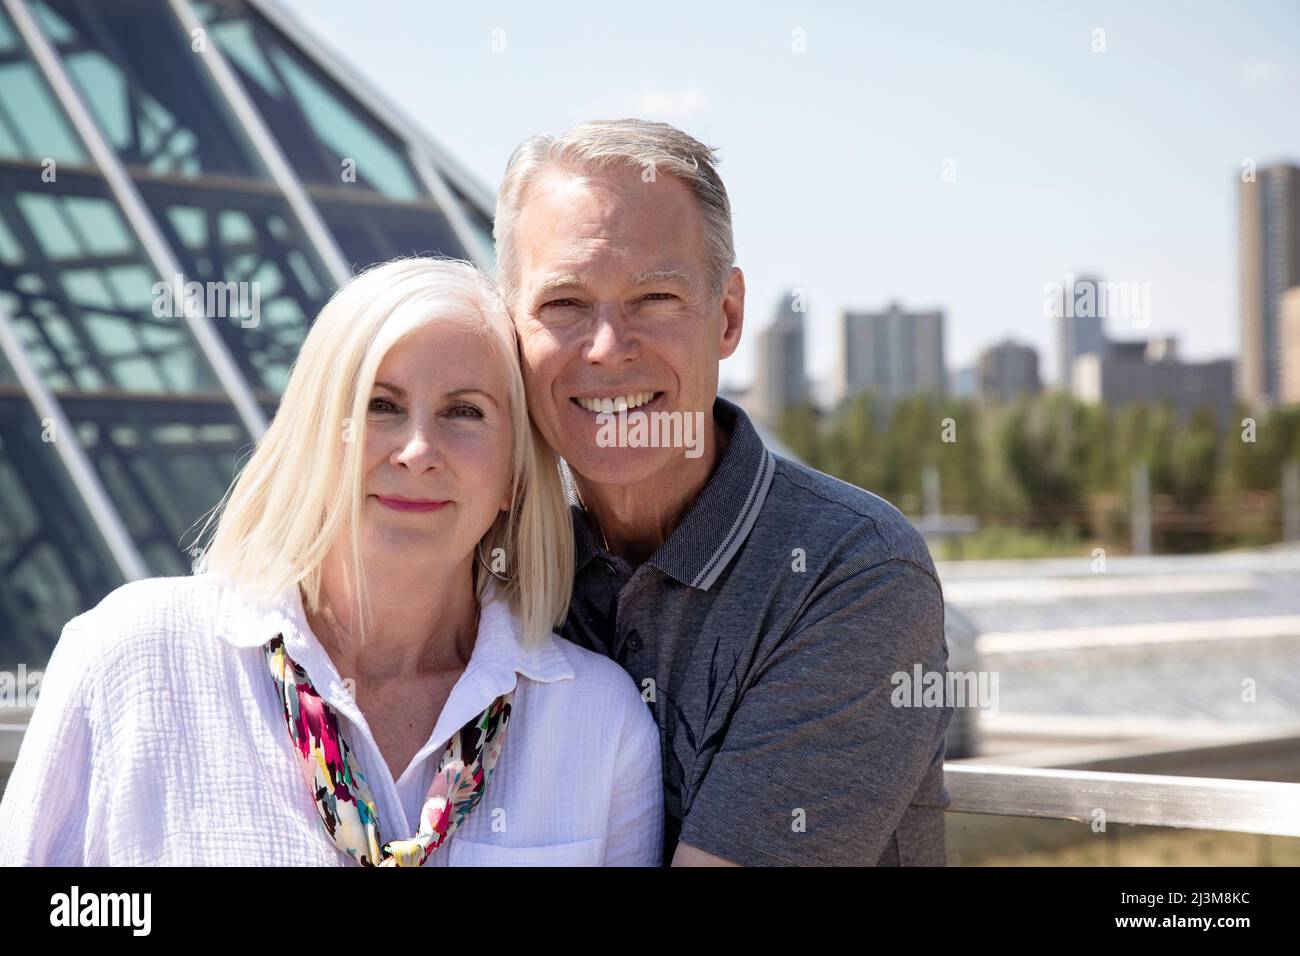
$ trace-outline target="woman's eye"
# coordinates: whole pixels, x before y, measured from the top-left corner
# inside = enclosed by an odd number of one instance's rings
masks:
[[[373,398],[368,406],[371,411],[385,412],[397,410],[395,405],[387,399],[381,398]]]
[[[452,417],[482,418],[484,413],[474,405],[463,404],[454,407],[451,411]]]

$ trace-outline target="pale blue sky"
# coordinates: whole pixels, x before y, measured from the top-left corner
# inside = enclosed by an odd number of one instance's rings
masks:
[[[1036,345],[1048,376],[1055,358],[1042,308],[1044,284],[1071,273],[1152,284],[1150,330],[1112,328],[1112,335],[1177,334],[1187,358],[1234,355],[1237,345],[1235,188],[1243,160],[1300,162],[1300,2],[887,3],[855,4],[658,2],[653,4],[430,3],[413,0],[285,0],[291,8],[493,188],[514,145],[533,132],[555,133],[583,119],[633,115],[672,122],[721,150],[721,171],[732,199],[738,261],[747,274],[749,331],[767,323],[783,287],[800,287],[808,297],[810,374],[824,377],[836,357],[838,315],[844,307],[877,308],[891,301],[946,310],[948,367],[970,364],[981,347],[1008,336]],[[723,382],[745,383],[752,375],[752,335],[723,367]],[[1105,30],[1105,53],[1090,51],[1096,27]],[[956,160],[956,183],[942,181],[942,163]],[[806,53],[791,50],[794,30],[804,30]],[[505,51],[492,52],[496,30],[504,31]]]

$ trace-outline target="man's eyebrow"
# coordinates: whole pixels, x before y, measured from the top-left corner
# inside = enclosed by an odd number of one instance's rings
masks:
[[[629,285],[639,287],[655,284],[673,284],[690,289],[692,284],[690,277],[685,271],[673,268],[641,271],[631,278]],[[535,299],[540,299],[561,289],[581,289],[585,287],[582,278],[575,273],[563,273],[550,276],[542,280],[534,293]]]
[[[541,281],[534,293],[534,298],[539,298],[560,289],[583,288],[583,280],[575,273],[562,273],[549,276]]]
[[[475,386],[458,386],[446,392],[444,397],[449,398],[459,397],[466,394],[479,394],[495,405],[499,405],[495,397],[488,392]],[[383,388],[391,392],[400,400],[406,401],[407,395],[406,391],[400,387],[387,382],[375,380],[375,388]]]
[[[631,278],[630,284],[634,286],[640,286],[663,283],[669,283],[687,287],[691,285],[690,277],[683,271],[679,269],[659,269],[640,272]]]

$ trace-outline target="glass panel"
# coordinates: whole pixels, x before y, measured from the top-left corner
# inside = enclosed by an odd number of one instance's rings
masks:
[[[356,270],[399,256],[443,256],[465,258],[466,254],[442,214],[428,207],[383,206],[359,203],[327,202],[317,199],[317,205],[344,255]]]
[[[1219,831],[1111,824],[1095,831],[1091,822],[948,812],[945,817],[947,860],[949,866],[1300,866],[1300,838]]]
[[[112,4],[85,0],[34,0],[32,7],[52,43],[57,47],[78,90],[125,164],[147,168],[151,173],[190,176],[209,173],[264,177],[264,172],[190,42],[165,0],[113,0]]]
[[[408,159],[402,142],[350,96],[316,67],[263,18],[242,2],[200,2],[193,4],[239,76],[295,171],[307,182],[342,188],[360,187],[397,200],[415,200],[427,195]],[[355,181],[344,180],[344,160],[354,161]]]
[[[141,184],[141,190],[189,280],[205,283],[205,306],[246,377],[254,387],[279,394],[287,384],[290,368],[315,317],[333,292],[333,285],[287,206],[276,196],[192,186]]]
[[[0,7],[0,158],[38,161],[52,159],[58,162],[86,163],[87,158],[77,137],[36,65],[31,59],[6,12]]]
[[[70,436],[60,436],[44,427],[30,403],[14,387],[0,385],[0,569],[0,669],[13,671],[21,662],[29,670],[42,668],[65,622],[94,605],[107,593],[124,582],[55,451],[54,442],[75,440]],[[7,361],[0,355],[0,383],[16,379]]]
[[[13,181],[17,173],[0,173],[0,256],[0,302],[11,315],[17,334],[33,363],[50,387],[56,390],[145,393],[219,392],[217,380],[177,310],[169,317],[155,294],[156,276],[140,252],[124,220],[102,184],[92,177],[61,174],[57,194],[48,186],[25,187]]]
[[[61,174],[56,184],[30,188],[8,180],[19,174],[0,171],[0,303],[10,314],[16,335],[34,366],[61,401],[90,460],[153,574],[186,574],[191,564],[180,543],[189,526],[215,505],[233,476],[233,454],[250,440],[182,316],[180,302],[163,293],[165,286],[147,264],[101,180],[82,174]],[[221,238],[237,251],[244,237],[238,228],[225,228]]]
[[[489,262],[495,263],[495,244],[493,236],[493,218],[481,211],[478,205],[467,198],[465,194],[447,178],[448,186],[464,212],[480,248]]]
[[[249,442],[230,405],[199,399],[191,401],[106,401],[77,398],[65,400],[64,407],[82,445],[91,460],[151,572],[158,575],[181,575],[189,573],[193,559],[188,552],[208,511],[216,505],[234,476],[235,456]]]

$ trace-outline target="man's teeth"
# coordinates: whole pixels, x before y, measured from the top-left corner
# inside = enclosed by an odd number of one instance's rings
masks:
[[[656,393],[652,392],[643,392],[610,398],[597,398],[591,399],[579,398],[575,399],[583,408],[589,411],[599,413],[613,413],[630,410],[650,402],[654,397]]]

